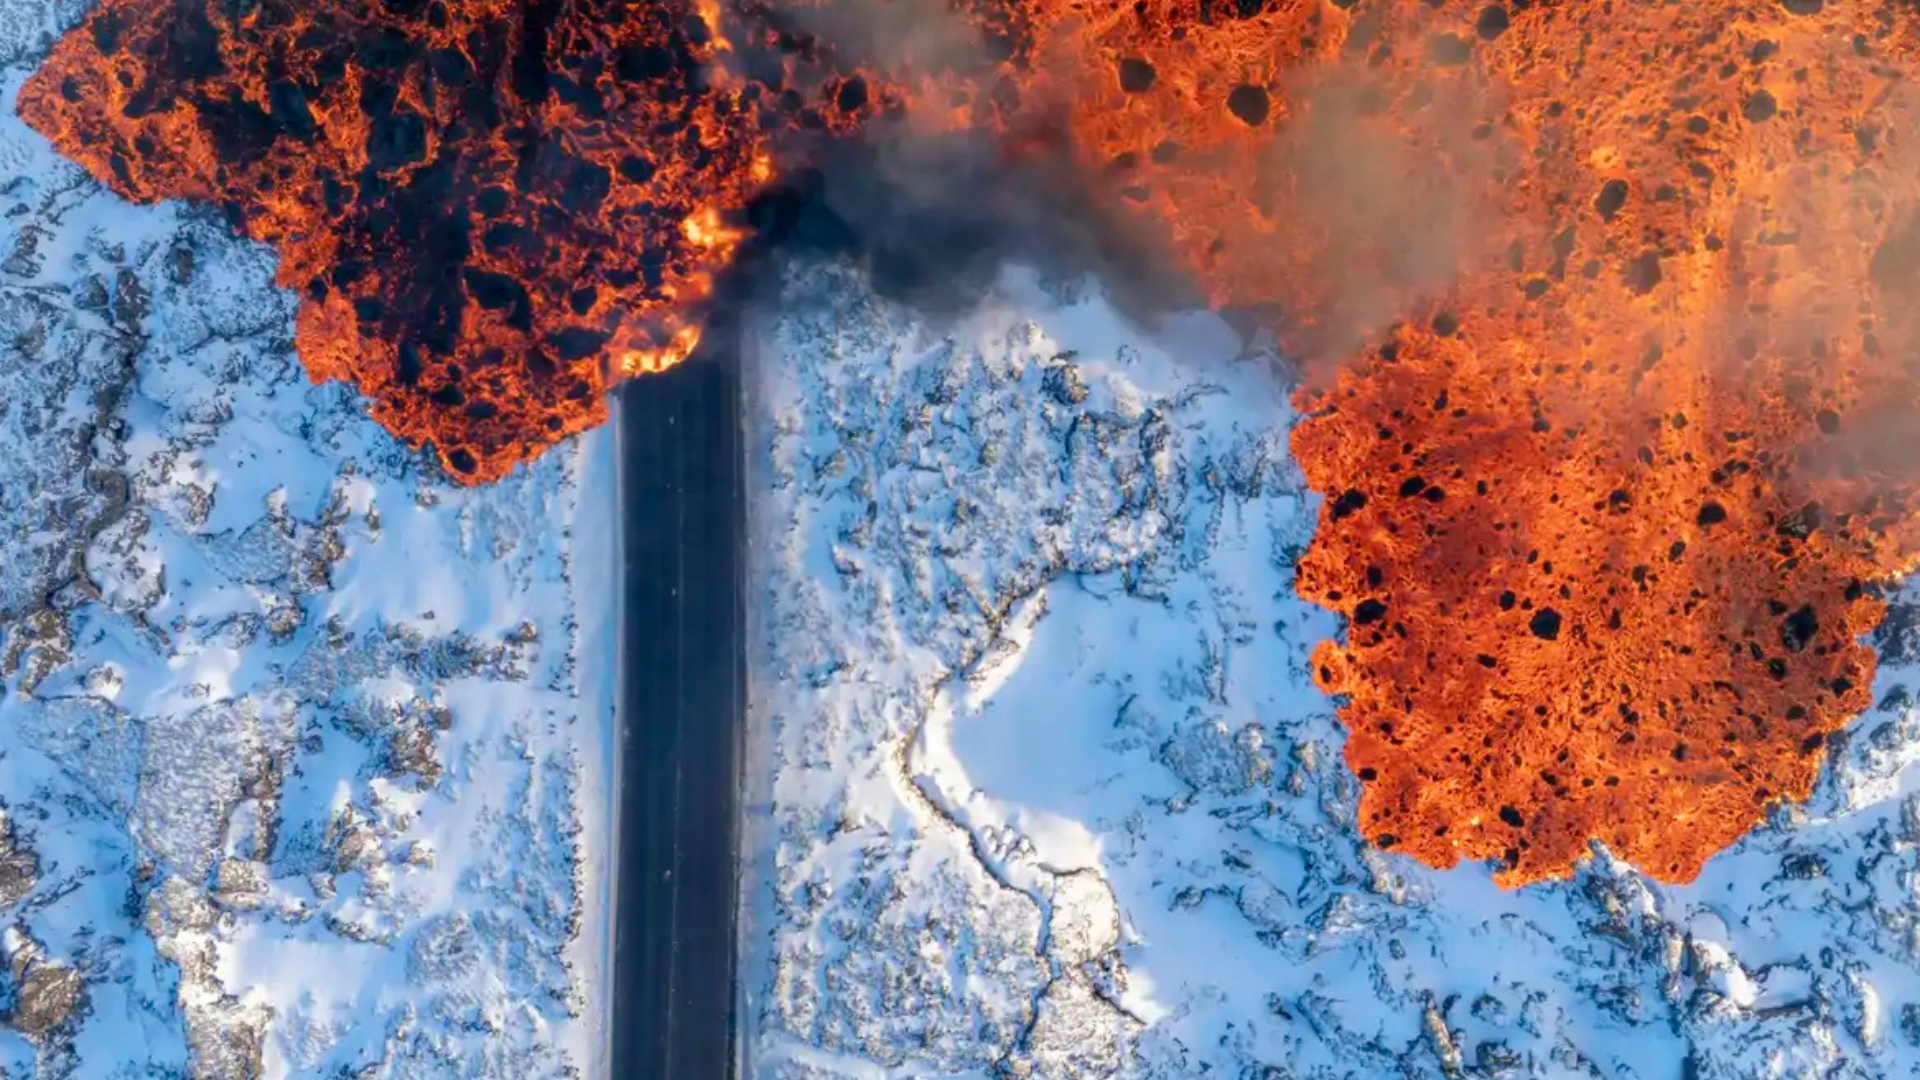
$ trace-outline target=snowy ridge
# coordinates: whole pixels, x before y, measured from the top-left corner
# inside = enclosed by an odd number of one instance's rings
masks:
[[[0,440],[0,563],[0,730],[0,1060],[0,1077],[562,1078],[604,1065],[600,1026],[610,745],[612,531],[611,440],[596,432],[485,490],[452,488],[429,459],[387,438],[347,389],[309,384],[291,350],[293,298],[272,286],[273,253],[232,237],[216,217],[188,207],[130,207],[95,185],[13,117],[12,100],[37,55],[86,5],[0,0]]]
[[[1785,809],[1684,887],[1663,886],[1600,853],[1572,880],[1503,893],[1479,865],[1441,872],[1371,849],[1354,834],[1356,784],[1341,759],[1342,728],[1306,673],[1308,650],[1338,622],[1293,597],[1290,567],[1312,534],[1316,502],[1285,453],[1291,415],[1279,367],[1209,318],[1182,318],[1152,335],[1132,327],[1096,296],[1075,296],[1014,274],[968,318],[937,327],[871,295],[855,271],[832,265],[795,271],[755,389],[756,529],[755,736],[765,749],[746,973],[754,1078],[1223,1077],[1239,1080],[1399,1077],[1867,1078],[1920,1074],[1920,719],[1911,708],[1920,621],[1907,596],[1882,631],[1881,707],[1856,723],[1809,805]]]

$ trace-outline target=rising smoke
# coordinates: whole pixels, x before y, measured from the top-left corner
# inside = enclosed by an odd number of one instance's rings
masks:
[[[888,102],[859,124],[812,134],[806,124],[782,138],[785,182],[762,203],[762,236],[777,247],[856,253],[871,269],[876,289],[936,314],[961,311],[977,301],[1003,265],[1020,262],[1059,278],[1092,276],[1136,322],[1201,305],[1259,312],[1263,331],[1283,330],[1290,361],[1324,373],[1360,343],[1445,289],[1460,273],[1494,259],[1495,175],[1512,148],[1483,119],[1497,114],[1489,87],[1474,79],[1410,79],[1405,69],[1371,64],[1358,47],[1294,68],[1271,48],[1268,77],[1235,84],[1185,67],[1209,62],[1203,53],[1168,56],[1161,70],[1133,50],[1088,48],[1101,32],[1040,4],[958,7],[904,0],[778,0],[744,9],[741,67],[776,85],[800,72],[802,82],[852,72],[860,100],[889,92]],[[1160,90],[1184,78],[1173,136],[1198,135],[1193,147],[1169,137],[1135,149],[1109,148],[1088,137],[1092,108],[1144,100],[1158,78]],[[1275,29],[1251,20],[1264,5],[1202,5],[1202,32],[1270,39]],[[1153,36],[1191,16],[1174,9],[1158,27],[1146,19],[1142,52],[1170,44]],[[1185,209],[1178,205],[1195,186],[1229,188]]]
[[[1503,255],[1496,226],[1501,209],[1495,177],[1515,148],[1483,118],[1499,114],[1488,102],[1490,90],[1473,79],[1417,80],[1410,85],[1345,53],[1329,62],[1286,74],[1281,86],[1292,113],[1262,149],[1262,181],[1253,194],[1266,218],[1283,223],[1266,253],[1253,252],[1305,288],[1294,288],[1280,328],[1293,360],[1306,366],[1311,385],[1324,385],[1340,362],[1391,324],[1411,316],[1465,275],[1485,268]],[[1400,101],[1419,101],[1415,108],[1395,108]]]
[[[1203,295],[1156,227],[1115,201],[1088,197],[1104,185],[1100,169],[1075,146],[1066,110],[1038,96],[1023,98],[1015,74],[1026,62],[1018,33],[939,5],[875,0],[791,1],[747,9],[742,68],[777,84],[793,77],[828,81],[843,112],[864,113],[861,123],[838,129],[801,123],[778,140],[782,179],[756,206],[758,251],[805,258],[824,253],[855,257],[868,268],[875,291],[937,318],[962,313],[978,303],[1005,265],[1020,264],[1062,281],[1095,277],[1119,306],[1141,323],[1204,303]],[[932,95],[963,104],[973,123],[937,122],[925,106]],[[749,260],[749,273],[768,263]]]

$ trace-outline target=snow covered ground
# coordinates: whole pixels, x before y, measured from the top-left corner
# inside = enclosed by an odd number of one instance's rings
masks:
[[[342,387],[309,385],[291,349],[293,298],[272,287],[273,253],[231,237],[216,217],[188,207],[130,207],[95,185],[13,117],[12,99],[42,49],[86,4],[0,0],[0,441],[0,1078],[562,1077],[600,1063],[609,777],[613,504],[610,436],[594,433],[485,490],[452,488],[427,457],[393,443]]]
[[[1881,634],[1880,707],[1858,721],[1809,805],[1784,810],[1685,887],[1663,886],[1600,854],[1574,880],[1503,893],[1477,865],[1442,873],[1368,848],[1353,831],[1357,786],[1341,760],[1342,729],[1304,670],[1307,652],[1338,623],[1293,596],[1290,567],[1311,536],[1316,503],[1285,451],[1290,415],[1283,370],[1210,317],[1187,317],[1147,334],[1103,304],[1013,275],[968,318],[937,327],[874,297],[852,270],[821,266],[790,277],[785,318],[768,330],[753,403],[756,754],[746,971],[755,1079],[1219,1077],[1223,1080],[1400,1077],[1862,1078],[1920,1076],[1920,730],[1907,688],[1920,682],[1920,621],[1908,595]]]

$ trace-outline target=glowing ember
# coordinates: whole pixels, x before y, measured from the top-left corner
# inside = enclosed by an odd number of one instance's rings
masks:
[[[747,237],[735,211],[821,139],[855,134],[874,115],[904,116],[910,129],[994,132],[1007,160],[1065,155],[1093,200],[1158,229],[1219,303],[1264,307],[1307,375],[1293,449],[1326,502],[1299,589],[1350,619],[1348,641],[1316,655],[1322,686],[1340,695],[1369,838],[1434,865],[1493,858],[1506,885],[1563,875],[1596,838],[1653,874],[1684,881],[1777,801],[1807,795],[1828,736],[1866,704],[1874,657],[1856,641],[1883,613],[1868,584],[1908,570],[1920,548],[1920,456],[1910,452],[1920,397],[1920,161],[1904,143],[1920,112],[1910,90],[1920,14],[1879,0],[1463,4],[1431,0],[1145,0],[1121,6],[1018,0],[912,5],[836,0],[647,3],[636,0],[107,1],[26,86],[22,114],[124,196],[214,199],[283,253],[282,281],[304,292],[298,345],[313,377],[353,379],[397,435],[434,443],[456,475],[479,481],[600,418],[608,378],[662,370],[691,354],[713,282]]]

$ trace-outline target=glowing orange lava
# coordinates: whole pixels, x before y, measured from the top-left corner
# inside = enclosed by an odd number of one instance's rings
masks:
[[[1349,641],[1316,657],[1325,689],[1347,696],[1348,760],[1366,782],[1360,817],[1369,837],[1441,867],[1463,857],[1497,859],[1506,885],[1565,875],[1593,838],[1659,878],[1682,882],[1760,819],[1767,804],[1809,795],[1827,737],[1867,705],[1875,657],[1859,640],[1884,611],[1862,586],[1910,567],[1916,552],[1919,390],[1912,364],[1913,225],[1920,173],[1899,140],[1912,126],[1910,17],[1870,6],[1753,4],[1571,5],[1516,11],[1493,39],[1456,27],[1497,104],[1480,115],[1511,150],[1479,245],[1450,285],[1403,312],[1411,320],[1301,404],[1312,413],[1293,438],[1310,483],[1328,495],[1315,544],[1299,570],[1302,593],[1350,616]]]
[[[613,366],[654,371],[688,355],[698,338],[701,305],[739,237],[717,225],[717,215],[744,204],[765,154],[747,94],[718,76],[714,58],[726,47],[693,3],[644,0],[384,0],[380,3],[188,0],[108,0],[62,42],[20,93],[20,114],[120,195],[139,201],[184,197],[223,204],[249,235],[280,248],[279,282],[303,293],[296,345],[313,378],[350,380],[369,397],[377,420],[410,443],[431,442],[454,476],[470,483],[494,479],[564,435],[601,423]]]

